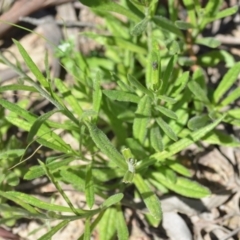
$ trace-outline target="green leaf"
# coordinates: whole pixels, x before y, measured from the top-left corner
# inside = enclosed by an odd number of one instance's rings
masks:
[[[188,83],[188,87],[190,91],[194,94],[195,98],[203,102],[207,105],[210,105],[210,102],[206,94],[205,90],[203,90],[201,86],[195,81],[191,81]]]
[[[136,95],[132,93],[124,92],[126,91],[116,90],[103,90],[103,93],[109,98],[113,100],[120,101],[129,102],[138,103],[140,99],[141,98]]]
[[[234,102],[236,100],[240,98],[240,87],[239,87],[235,89],[231,92],[229,94],[226,98],[221,101],[221,106],[225,106],[229,104]]]
[[[158,26],[162,29],[166,31],[168,31],[175,34],[180,38],[182,39],[183,37],[183,35],[181,31],[175,26],[173,22],[172,22],[168,19],[164,17],[160,16],[155,16],[154,15],[153,20],[157,26]]]
[[[17,84],[12,84],[10,85],[0,86],[0,92],[11,91],[22,91],[37,92],[37,90],[33,87],[25,85]]]
[[[30,168],[24,176],[24,179],[27,180],[31,180],[35,178],[37,178],[43,176],[45,172],[44,171],[41,166],[32,166],[34,167],[30,167]],[[48,168],[52,171],[58,171],[61,167],[66,166],[72,161],[76,158],[74,156],[63,159],[59,160],[61,161],[54,161],[47,164]]]
[[[19,181],[19,177],[16,173],[16,172],[13,171],[11,172],[5,177],[5,181],[6,181],[8,185],[12,186],[16,186],[18,185],[20,180]]]
[[[178,20],[179,21],[175,21],[175,26],[180,29],[183,30],[191,29],[195,27],[190,23],[184,21]]]
[[[176,114],[171,110],[161,106],[155,106],[155,110],[156,109],[162,113],[164,115],[172,119],[177,120],[178,120],[178,118]]]
[[[237,119],[240,119],[240,109],[238,108],[236,109],[232,109],[227,112],[228,116],[230,116]],[[1,154],[0,156],[1,158]]]
[[[157,196],[154,194],[146,180],[144,182],[144,179],[138,174],[136,174],[134,180],[134,182],[138,190],[139,191],[144,202],[151,215],[156,219],[162,219],[162,215],[161,204]]]
[[[240,72],[240,62],[238,62],[226,73],[218,86],[213,95],[214,102],[217,103],[218,103],[221,98],[226,92],[237,80],[238,76]]]
[[[110,208],[107,208],[104,214],[99,223],[99,240],[111,240],[113,237],[116,231],[116,227],[117,227],[118,220],[116,217],[117,213],[116,208],[112,208],[114,207]]]
[[[145,149],[142,144],[141,144],[135,139],[131,138],[127,138],[126,140],[126,144],[131,150],[131,151],[136,158],[143,158],[147,156],[148,155]]]
[[[189,19],[190,19],[190,21],[195,27],[197,24],[197,22],[195,10],[195,1],[193,0],[183,0],[183,2],[187,10]]]
[[[119,204],[117,206],[117,214],[116,218],[118,219],[117,228],[117,232],[118,240],[127,240],[129,239],[129,235],[128,228],[126,224],[126,221],[123,214],[123,210],[121,208]]]
[[[159,126],[155,124],[151,127],[150,132],[150,141],[151,145],[156,152],[160,152],[164,150],[164,145],[160,131]]]
[[[162,83],[160,78],[161,72],[161,58],[159,49],[156,47],[155,46],[149,55],[149,57],[147,69],[147,85],[151,86],[151,89],[156,90],[158,90]]]
[[[91,32],[83,32],[82,35],[93,39],[101,44],[108,46],[117,46],[121,49],[125,51],[126,50],[137,53],[142,54],[146,54],[147,52],[146,48],[145,48],[141,46],[137,45],[130,40],[128,38],[127,40],[121,37],[116,37],[101,35]]]
[[[158,95],[157,98],[164,101],[169,104],[174,104],[178,101],[176,99],[169,97],[168,97],[164,95]]]
[[[214,21],[218,19],[224,18],[228,16],[230,16],[234,14],[238,11],[238,6],[233,6],[235,7],[231,7],[218,12],[212,19],[211,17],[211,21]]]
[[[113,205],[116,204],[121,201],[124,196],[122,193],[119,193],[111,196],[102,203],[101,207],[105,209],[106,208],[108,208]]]
[[[176,55],[172,56],[168,63],[168,64],[164,72],[162,79],[163,79],[163,83],[161,87],[161,91],[160,91],[163,95],[166,91],[166,90],[170,83],[170,81],[172,74],[174,65],[176,60],[176,56],[174,56]]]
[[[196,65],[196,60],[189,57],[181,56],[178,57],[178,62],[180,66],[184,66],[189,67],[194,65],[195,63]]]
[[[227,115],[224,115],[218,119],[214,122],[190,134],[185,138],[181,139],[177,142],[172,144],[165,150],[161,152],[153,154],[148,159],[144,159],[144,161],[142,161],[140,165],[137,169],[139,171],[146,168],[151,165],[155,163],[157,161],[162,161],[174,155],[182,150],[186,148],[193,143],[194,143],[202,138],[209,132],[215,128],[224,118]]]
[[[36,141],[45,146],[55,150],[61,152],[67,153],[72,152],[70,145],[68,145],[63,141],[61,137],[60,137],[56,134],[50,130],[46,131],[45,130],[44,128],[40,128],[38,132],[37,131],[37,136],[40,137],[36,139]],[[6,118],[9,122],[18,127],[27,131],[30,131],[31,125],[31,124],[26,121],[23,120],[18,117],[14,117],[8,116]]]
[[[196,182],[193,181],[185,178],[178,177],[176,182],[174,183],[170,181],[168,181],[164,175],[162,173],[158,172],[152,172],[151,174],[153,178],[154,178],[168,188],[173,191],[179,194],[187,197],[198,198],[206,197],[206,196],[210,195],[210,190]]]
[[[188,121],[188,128],[195,131],[196,130],[197,130],[205,126],[209,123],[210,119],[208,115],[203,115],[199,116],[196,116],[192,118]]]
[[[49,86],[47,81],[45,77],[44,77],[42,73],[33,61],[27,52],[23,47],[19,41],[13,39],[14,44],[16,45],[26,64],[30,70],[43,87],[47,87]]]
[[[136,112],[136,116],[133,123],[133,136],[137,139],[143,144],[145,140],[147,133],[147,129],[149,121],[149,119],[151,115],[151,102],[150,98],[146,95],[139,101],[138,107]]]
[[[11,149],[13,150],[9,150],[1,152],[0,153],[0,159],[11,158],[16,158],[22,156],[25,152],[27,150],[23,149]]]
[[[31,205],[40,209],[44,209],[49,211],[68,212],[74,212],[68,207],[57,205],[50,203],[45,202],[34,197],[28,194],[18,192],[14,191],[8,191],[10,192],[5,192],[5,193],[7,197],[10,196],[13,200],[13,198],[15,199],[14,202],[18,203],[18,201],[21,201]],[[80,213],[86,213],[84,212],[86,211],[78,209],[78,211],[80,210]]]
[[[171,139],[175,141],[179,140],[178,139],[177,135],[175,134],[171,128],[162,118],[158,117],[156,120],[158,124],[167,136]]]
[[[136,15],[132,12],[120,5],[110,0],[81,0],[81,3],[95,10],[102,11],[115,12],[123,15],[134,21],[138,21],[140,20],[139,16]]]
[[[216,38],[210,37],[206,37],[204,38],[197,38],[195,42],[197,44],[203,45],[211,48],[216,48],[220,46],[221,45],[221,41],[217,40]]]
[[[174,85],[175,85],[173,91],[172,96],[174,97],[179,95],[179,92],[180,94],[182,90],[185,89],[186,86],[189,79],[189,71],[186,71],[188,72],[184,72],[183,75],[182,73],[180,77],[178,77]]]
[[[49,231],[37,240],[48,240],[53,238],[51,237],[61,229],[65,227],[70,221],[69,220],[65,220],[61,222],[52,228],[51,229],[50,231]]]
[[[38,211],[23,200],[16,197],[16,195],[11,195],[11,192],[1,191],[0,191],[0,196],[7,199],[12,201],[21,206],[21,210],[24,209],[26,209],[29,213],[36,214],[38,213]]]
[[[32,141],[35,135],[37,135],[37,133],[42,125],[42,124],[46,122],[46,120],[54,114],[61,111],[57,110],[53,110],[51,111],[50,111],[42,115],[36,119],[36,120],[31,127],[29,132],[28,134],[27,141],[30,142]]]
[[[215,129],[210,133],[205,136],[202,140],[210,144],[214,144],[222,146],[237,147],[239,147],[240,145],[240,141],[237,139],[235,137],[223,132],[223,131]]]
[[[210,17],[215,16],[218,11],[219,13],[220,8],[223,3],[223,1],[221,0],[212,0],[208,1],[205,8],[204,9],[204,14],[206,17]]]
[[[176,172],[182,175],[187,177],[191,177],[191,172],[188,170],[190,169],[188,169],[181,164],[175,161],[168,161],[167,165]]]
[[[164,166],[162,166],[158,169],[165,177],[167,179],[165,180],[174,184],[176,183],[177,179],[176,175],[174,171],[168,167]]]
[[[89,122],[85,121],[84,123],[85,123],[90,133],[90,135],[92,139],[96,145],[101,151],[103,153],[111,160],[116,164],[116,166],[120,167],[120,169],[124,170],[124,173],[127,169],[127,166],[123,157],[117,150],[109,140],[105,134],[95,125]]]
[[[229,52],[222,50],[215,50],[208,52],[199,56],[198,55],[197,63],[203,67],[209,67],[217,65],[220,61],[223,61],[225,64],[226,62],[226,67],[230,67],[234,66],[235,62],[234,58],[233,57]]]
[[[49,179],[54,185],[63,198],[74,213],[77,215],[78,213],[77,211],[68,197],[61,187],[59,183],[55,178],[54,176],[45,164],[39,160],[38,161],[40,165],[41,165],[45,172],[45,173]]]
[[[63,181],[67,181],[65,182],[72,184],[73,186],[77,186],[78,189],[80,189],[84,190],[85,186],[85,183],[84,178],[83,178],[80,176],[66,169],[62,169],[60,172],[61,178],[62,176]],[[50,168],[50,164],[48,165],[49,169],[53,170],[51,166]]]
[[[143,20],[138,23],[133,27],[131,31],[130,31],[133,36],[138,36],[140,35],[146,30],[148,22],[149,22],[149,19],[148,18],[144,18]]]
[[[91,231],[90,227],[91,225],[90,218],[87,218],[85,222],[84,235],[84,239],[82,240],[90,240],[91,238]]]
[[[92,165],[90,164],[87,170],[85,181],[85,189],[86,201],[89,208],[91,209],[94,203],[95,198],[94,197],[94,183],[92,175]]]
[[[79,104],[79,102],[76,97],[72,94],[71,89],[70,87],[65,85],[63,81],[63,80],[56,78],[55,80],[55,84],[57,88],[60,92],[62,95],[64,99],[69,105],[75,114],[76,114],[80,117],[82,116],[83,110]]]
[[[101,105],[102,97],[102,93],[100,83],[101,82],[100,79],[100,73],[98,72],[93,84],[94,84],[93,99],[93,110],[97,113],[99,112]]]
[[[173,40],[167,47],[169,51],[170,56],[171,55],[180,54],[181,52],[180,46],[178,42],[178,41]]]
[[[103,211],[98,214],[100,215],[98,215],[90,226],[90,234],[91,234],[96,226],[97,226],[101,219],[104,214],[104,211]],[[84,235],[83,235],[77,240],[84,240]]]
[[[149,96],[153,98],[153,93],[142,85],[141,83],[132,76],[129,74],[128,75],[128,80],[132,86],[133,85],[137,90],[139,90],[143,93],[144,93]]]

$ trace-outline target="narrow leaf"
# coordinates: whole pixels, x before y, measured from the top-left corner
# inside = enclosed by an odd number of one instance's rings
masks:
[[[195,42],[197,44],[203,45],[211,48],[216,48],[220,46],[221,45],[221,41],[220,41],[215,38],[210,37],[206,37],[204,38],[197,38]]]
[[[191,180],[184,178],[178,177],[176,182],[174,183],[168,180],[162,173],[158,172],[152,172],[151,175],[158,181],[171,190],[179,194],[187,197],[198,198],[206,197],[206,196],[210,195],[210,190],[205,187]]]
[[[160,131],[159,126],[155,124],[151,127],[150,132],[150,141],[151,145],[154,149],[156,152],[160,152],[164,150],[164,145]]]
[[[141,98],[136,95],[132,93],[124,92],[126,91],[116,90],[103,90],[103,93],[109,98],[113,100],[120,101],[129,102],[138,103],[140,99]]]
[[[116,227],[118,222],[118,220],[116,217],[117,212],[116,209],[116,208],[111,207],[113,208],[108,208],[104,213],[104,214],[99,223],[99,240],[108,240],[112,239],[116,231]]]
[[[6,196],[9,197],[15,198],[16,203],[19,201],[21,201],[31,205],[40,209],[44,209],[50,211],[67,212],[72,212],[72,210],[68,207],[57,205],[50,203],[45,202],[39,199],[28,194],[18,192],[14,191],[8,191],[10,192],[6,192]],[[84,211],[81,211],[81,213],[84,213]]]
[[[46,79],[43,75],[42,73],[37,66],[33,61],[27,52],[23,47],[19,41],[13,39],[14,44],[16,45],[26,64],[30,70],[43,87],[48,87],[48,83]]]
[[[175,26],[180,29],[185,30],[194,28],[194,27],[191,23],[179,20],[175,22]]]
[[[189,71],[186,71],[188,72],[184,72],[180,77],[178,77],[175,83],[175,85],[173,91],[172,96],[178,96],[179,94],[179,92],[180,94],[182,90],[185,89],[186,86],[189,79]]]
[[[175,161],[170,162],[169,160],[168,162],[168,166],[176,172],[186,177],[191,177],[191,173],[189,169],[185,167],[181,164]]]
[[[238,6],[233,6],[235,7],[231,7],[223,10],[217,13],[211,20],[212,21],[223,18],[229,16],[233,15],[234,14],[238,11]]]
[[[95,76],[94,84],[93,101],[93,110],[97,113],[99,112],[101,104],[102,98],[102,92],[100,84],[100,74],[98,71],[96,78]]]
[[[24,176],[24,179],[27,180],[32,180],[32,179],[40,177],[44,175],[44,171],[41,166],[32,166],[34,167],[30,167],[30,168]],[[47,164],[48,168],[52,171],[57,171],[62,167],[67,165],[76,158],[73,156],[72,156],[65,159],[61,159],[60,161],[54,161]]]
[[[210,102],[206,94],[206,93],[196,81],[191,81],[188,83],[188,87],[193,94],[194,94],[195,98],[205,103],[206,104],[210,104]]]
[[[203,138],[203,141],[208,143],[210,144],[214,144],[222,146],[235,147],[239,147],[240,145],[240,141],[236,138],[235,137],[223,132],[223,131],[215,129],[210,133],[208,134]]]
[[[90,164],[87,170],[85,181],[85,187],[86,201],[89,208],[91,209],[94,203],[94,183],[92,175],[92,164]]]
[[[173,131],[171,128],[162,118],[158,117],[156,120],[158,124],[164,132],[168,137],[175,141],[177,141],[178,137],[177,136]]]
[[[56,80],[55,78],[55,84],[57,88],[60,92],[62,95],[64,99],[69,105],[75,114],[77,114],[80,118],[81,114],[82,116],[83,110],[79,104],[79,102],[73,94],[72,95],[71,89],[68,85],[67,87],[62,80],[57,78]]]
[[[101,207],[103,208],[107,208],[115,204],[116,204],[121,201],[124,196],[122,193],[119,193],[111,196],[102,203]]]
[[[168,85],[169,87],[171,77],[172,75],[174,64],[175,64],[176,56],[172,56],[168,63],[168,64],[164,72],[163,77],[162,76],[163,82],[161,88],[161,92],[163,95],[166,91]]]
[[[183,0],[183,2],[187,10],[188,16],[190,20],[190,21],[195,27],[197,24],[197,22],[195,10],[195,1],[193,0]]]
[[[98,148],[111,160],[119,167],[123,170],[126,171],[126,166],[127,168],[125,161],[123,157],[117,150],[109,140],[105,134],[95,125],[89,122],[85,121],[85,123],[90,133],[92,139],[95,143]]]
[[[147,128],[149,121],[149,120],[151,113],[151,102],[150,98],[146,95],[139,101],[138,107],[136,112],[136,116],[133,123],[133,133],[134,137],[140,141],[143,144],[145,140],[147,132]]]
[[[104,211],[100,212],[99,214],[90,226],[90,234],[91,234],[100,221],[103,215],[104,215]],[[77,240],[84,240],[84,235],[83,235]]]
[[[65,220],[61,222],[52,228],[51,229],[50,231],[49,231],[37,240],[48,240],[53,238],[51,237],[61,229],[65,227],[70,221],[69,220]]]
[[[183,35],[181,31],[168,19],[164,17],[160,16],[155,16],[154,15],[153,20],[157,26],[158,26],[163,29],[163,30],[168,31],[177,35],[178,37],[183,38]]]
[[[91,232],[90,227],[91,225],[90,218],[87,218],[85,222],[84,235],[84,239],[82,240],[90,240],[91,238]]]
[[[169,97],[168,97],[164,95],[158,95],[157,98],[164,101],[165,102],[169,104],[174,104],[178,101],[176,99]]]
[[[198,56],[197,63],[203,67],[209,67],[217,65],[220,62],[224,62],[226,65],[226,67],[233,67],[235,63],[235,61],[232,55],[228,52],[224,50],[211,50],[213,51],[208,51],[208,52]]]
[[[239,87],[235,89],[231,92],[229,94],[226,98],[221,101],[221,106],[225,106],[230,104],[231,103],[232,103],[236,100],[240,98],[240,87]]]
[[[118,219],[117,228],[117,232],[118,240],[127,240],[129,239],[129,235],[128,228],[126,224],[126,220],[124,218],[123,211],[118,203],[117,208],[117,214],[116,218]]]
[[[138,23],[132,28],[131,33],[133,36],[138,36],[142,34],[145,30],[149,21],[149,19],[148,18],[144,18],[143,20]]]
[[[68,183],[72,184],[73,186],[77,186],[77,189],[82,189],[83,191],[85,187],[85,183],[84,178],[68,170],[64,169],[60,171],[60,174],[64,182],[65,180]],[[53,170],[51,166],[49,165],[51,164],[48,165],[49,169]],[[66,163],[65,165],[67,165]]]
[[[78,213],[77,211],[70,200],[66,194],[63,190],[59,183],[55,178],[54,176],[47,167],[44,163],[39,160],[38,161],[40,165],[41,165],[45,172],[45,173],[49,179],[55,186],[58,191],[62,196],[63,198],[74,213],[77,215]]]
[[[136,89],[141,91],[141,92],[146,94],[147,95],[151,97],[153,97],[153,93],[142,85],[141,83],[132,76],[129,74],[128,75],[128,80],[135,88],[136,86]]]
[[[164,115],[172,119],[177,120],[178,118],[176,114],[171,110],[161,106],[156,106],[154,107]]]
[[[240,62],[238,62],[226,73],[218,86],[213,95],[214,101],[216,103],[218,103],[220,99],[230,87],[234,84],[237,79],[240,72]]]
[[[182,139],[177,142],[172,144],[165,150],[161,152],[151,155],[150,158],[144,160],[138,168],[138,172],[139,171],[146,168],[146,167],[151,165],[155,163],[157,161],[162,161],[174,155],[187,147],[193,143],[199,140],[204,137],[207,133],[214,129],[224,118],[227,115],[224,115],[218,119],[214,122],[208,125],[203,128],[196,131],[192,133],[188,136],[187,137]]]
[[[199,116],[196,116],[192,118],[188,121],[188,128],[195,131],[196,130],[197,130],[207,125],[210,121],[210,119],[208,115],[203,115]]]
[[[53,110],[51,111],[50,111],[42,115],[38,118],[36,120],[31,127],[31,128],[28,134],[27,141],[30,142],[32,141],[35,135],[37,135],[37,133],[43,123],[47,121],[46,120],[54,114],[61,111],[57,110]]]
[[[143,200],[151,215],[156,219],[162,219],[162,215],[161,204],[158,198],[152,191],[150,187],[147,182],[148,181],[144,181],[144,179],[138,174],[137,173],[134,179],[134,182],[137,188],[140,193]]]
[[[66,144],[59,136],[50,130],[46,131],[44,131],[41,127],[37,133],[37,136],[40,137],[36,139],[36,141],[45,146],[55,150],[61,152],[69,153],[72,152],[70,145]],[[31,126],[28,122],[23,120],[18,117],[14,117],[8,116],[5,118],[14,125],[19,127],[20,128],[25,130],[28,131],[30,130]]]
[[[25,85],[17,84],[12,84],[8,85],[0,86],[0,92],[11,91],[22,91],[37,92],[37,90],[33,87]]]

